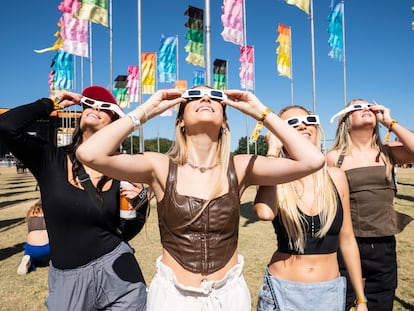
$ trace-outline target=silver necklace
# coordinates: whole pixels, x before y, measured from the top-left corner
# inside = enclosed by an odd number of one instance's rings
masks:
[[[219,163],[220,162],[216,162],[214,165],[210,166],[201,166],[195,165],[187,160],[186,163],[189,164],[190,167],[194,169],[198,169],[201,173],[205,173],[208,170],[210,170],[216,167]]]
[[[303,195],[299,195],[298,191],[296,187],[295,183],[292,183],[292,186],[296,196],[299,201],[302,201],[302,203],[304,203],[303,200],[302,200],[304,193],[303,191],[302,194]],[[313,215],[308,217],[312,218],[311,219],[311,237],[314,237],[315,235],[315,228],[314,217]]]

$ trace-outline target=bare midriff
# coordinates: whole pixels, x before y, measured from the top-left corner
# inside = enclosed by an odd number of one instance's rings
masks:
[[[217,281],[223,279],[228,271],[236,265],[238,264],[238,260],[237,251],[231,257],[224,267],[212,273],[205,275],[198,273],[194,273],[185,269],[169,254],[167,250],[163,249],[162,263],[172,269],[176,278],[179,283],[185,286],[201,287],[202,281]]]
[[[269,267],[269,271],[271,275],[286,280],[308,283],[311,282],[321,282],[333,280],[339,277],[339,269],[337,259],[337,253],[324,254],[302,255],[290,254],[278,252],[276,251],[273,255]]]
[[[36,230],[29,232],[27,238],[27,243],[37,246],[41,246],[45,245],[49,243],[47,231],[45,230]]]

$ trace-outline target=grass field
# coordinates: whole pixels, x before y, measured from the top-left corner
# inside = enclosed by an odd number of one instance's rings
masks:
[[[48,294],[47,277],[48,268],[38,268],[35,272],[22,276],[16,274],[16,270],[22,256],[27,230],[27,226],[24,221],[25,213],[34,200],[39,197],[39,192],[35,190],[35,182],[31,174],[17,174],[15,169],[0,167],[0,311],[47,310],[44,306],[44,301]],[[244,275],[251,292],[253,310],[257,299],[257,292],[262,280],[265,267],[276,245],[276,240],[271,223],[258,221],[252,211],[251,202],[255,193],[253,189],[248,189],[242,199],[240,229],[239,251],[245,258]],[[394,310],[414,310],[414,221],[401,234],[397,235],[397,246],[399,273],[397,295],[394,306]],[[146,226],[142,232],[132,240],[131,244],[136,250],[135,254],[140,264],[148,285],[155,272],[155,260],[161,253],[155,205],[152,204],[151,213]],[[398,178],[398,195],[396,201],[396,209],[414,217],[414,169],[399,169],[397,174]]]

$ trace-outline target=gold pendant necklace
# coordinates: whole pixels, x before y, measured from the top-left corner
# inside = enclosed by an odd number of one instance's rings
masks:
[[[214,165],[210,166],[207,166],[207,167],[195,165],[190,162],[187,159],[186,163],[189,164],[190,167],[194,169],[198,169],[201,173],[207,172],[205,171],[210,170],[216,167],[219,163],[220,162],[216,162]]]

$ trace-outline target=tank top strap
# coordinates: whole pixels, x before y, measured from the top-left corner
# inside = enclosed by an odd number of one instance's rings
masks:
[[[234,160],[233,156],[230,156],[229,163],[228,171],[227,174],[229,182],[229,193],[230,191],[234,192],[239,198],[239,185],[236,173],[234,164]]]
[[[336,167],[340,168],[342,166],[344,158],[344,156],[345,156],[342,152],[339,156],[337,163],[336,162]]]
[[[173,191],[176,187],[177,175],[177,164],[173,162],[171,158],[169,160],[169,167],[167,179],[166,184],[166,189],[165,193],[173,193]]]

